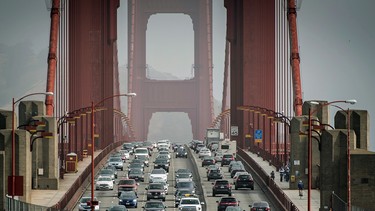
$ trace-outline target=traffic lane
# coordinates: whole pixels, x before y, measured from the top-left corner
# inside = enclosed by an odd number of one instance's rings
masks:
[[[180,168],[192,169],[193,167],[192,161],[190,159],[182,158],[175,158],[175,154],[171,151],[171,163],[168,176],[168,181],[169,185],[168,194],[166,197],[166,201],[164,202],[168,208],[166,209],[176,211],[179,209],[175,207],[175,199],[174,195],[175,191],[175,171]],[[118,170],[118,177],[115,182],[114,190],[95,190],[95,195],[100,202],[100,210],[105,210],[114,205],[118,205],[119,200],[117,196],[118,194],[118,181],[122,178],[126,178],[127,176],[128,168],[127,168],[131,160],[135,158],[132,155],[129,160],[124,163],[124,171]],[[147,200],[147,192],[145,189],[149,183],[149,174],[154,167],[153,162],[155,159],[157,154],[157,150],[155,148],[149,161],[149,167],[145,167],[145,182],[139,182],[138,191],[138,208],[127,208],[133,210],[143,210],[142,208]],[[83,195],[84,196],[91,196],[91,185],[89,185]],[[78,210],[78,202],[74,209],[74,210]],[[194,181],[196,181],[197,175],[194,175]]]
[[[207,171],[205,167],[201,167],[202,161],[195,152],[191,151],[194,157],[195,162],[198,167],[198,171],[200,175],[201,179],[202,188],[204,192],[205,201],[207,205],[207,210],[217,210],[217,201],[220,201],[221,197],[225,197],[229,195],[221,194],[217,194],[215,198],[212,195],[212,184],[214,180],[207,181]],[[237,198],[240,202],[240,207],[241,205],[242,210],[247,210],[250,204],[251,204],[255,201],[269,201],[262,190],[256,182],[254,185],[254,190],[248,189],[243,189],[235,190],[233,186],[232,191],[232,196]],[[227,179],[231,183],[233,183],[233,179],[230,177],[230,173],[227,166],[224,166],[220,168],[224,174],[224,178],[222,179]]]

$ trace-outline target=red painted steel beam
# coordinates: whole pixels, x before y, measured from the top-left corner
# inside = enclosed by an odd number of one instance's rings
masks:
[[[60,17],[59,12],[60,0],[53,0],[52,3],[51,14],[50,36],[49,47],[48,62],[47,83],[46,88],[46,92],[55,92],[54,87],[55,89],[55,79],[57,63],[57,49],[58,41],[59,19]],[[52,116],[54,111],[54,96],[52,95],[46,95],[45,101],[46,109],[46,115],[48,116]]]
[[[297,25],[296,16],[297,18],[296,9],[296,1],[294,0],[288,0],[288,17],[289,27],[290,41],[291,56],[290,61],[291,59],[292,73],[293,80],[294,96],[294,105],[295,115],[297,116],[301,116],[302,114],[302,90],[300,72],[300,60],[298,46],[299,48],[298,42]]]

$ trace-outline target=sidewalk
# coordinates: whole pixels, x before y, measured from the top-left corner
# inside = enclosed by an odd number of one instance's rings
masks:
[[[77,170],[79,170],[75,173],[65,173],[64,175],[64,179],[59,179],[59,189],[57,190],[34,190],[34,188],[31,192],[31,199],[30,203],[33,204],[47,207],[51,207],[53,206],[61,200],[72,185],[86,168],[91,165],[91,156],[86,157],[88,158],[83,158],[83,160],[78,162],[77,165]],[[102,150],[98,150],[94,152],[94,156],[96,157],[100,154]],[[84,190],[85,192],[85,187],[81,187],[83,192]]]
[[[276,168],[275,166],[269,165],[268,161],[263,161],[263,157],[258,157],[257,154],[251,152],[247,152],[247,154],[261,166],[264,171],[269,173],[274,170],[275,174],[275,182],[284,192],[289,198],[297,207],[300,211],[306,211],[308,210],[307,205],[307,189],[305,188],[303,197],[301,199],[299,196],[298,190],[290,190],[289,187],[289,183],[284,181],[285,182],[280,182],[280,176],[279,172],[276,172]],[[311,189],[311,210],[319,210],[320,204],[320,191],[318,190],[313,189],[312,191]],[[304,186],[307,187],[307,185]]]

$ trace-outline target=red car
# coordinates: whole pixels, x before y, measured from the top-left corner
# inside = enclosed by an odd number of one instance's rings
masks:
[[[135,182],[137,181],[133,179],[121,179],[120,181],[119,179],[118,188],[118,196],[120,196],[122,191],[133,191],[137,192],[137,190],[139,183]]]
[[[217,201],[218,205],[218,209],[216,210],[221,211],[225,211],[226,207],[231,206],[239,206],[240,200],[239,202],[236,198],[232,197],[224,197],[219,201]]]

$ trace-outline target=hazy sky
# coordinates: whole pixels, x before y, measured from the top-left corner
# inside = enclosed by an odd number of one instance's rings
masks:
[[[375,72],[375,14],[373,10],[375,6],[375,0],[304,0],[297,17],[300,49],[303,96],[303,100],[325,100],[330,101],[356,98],[358,103],[350,108],[369,110],[371,121],[370,127],[374,128],[375,123],[375,94],[371,94],[374,86]],[[22,96],[30,89],[37,91],[45,91],[45,84],[47,68],[47,56],[50,18],[44,0],[0,0],[0,109],[9,106],[12,97],[16,98]],[[149,32],[155,35],[148,37],[148,51],[147,64],[158,70],[172,73],[181,78],[190,77],[193,60],[192,50],[187,47],[192,43],[191,21],[187,16],[179,15],[172,18],[167,15],[159,15],[150,19]],[[214,97],[220,100],[222,92],[221,88],[224,62],[225,12],[223,5],[223,0],[213,0],[214,84]],[[127,26],[126,13],[126,7],[127,1],[121,0],[121,6],[119,10],[119,36],[118,41],[120,65],[126,65]],[[179,48],[165,52],[172,52],[175,57],[175,63],[159,62],[156,61],[165,61],[166,55],[161,55],[159,50],[163,43],[153,43],[153,40],[163,37],[163,33],[167,29],[174,33],[174,38],[168,38],[170,43]],[[375,150],[374,129],[371,132],[371,149]],[[178,73],[173,71],[179,69]],[[346,105],[341,105],[346,109]]]

